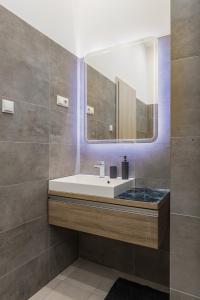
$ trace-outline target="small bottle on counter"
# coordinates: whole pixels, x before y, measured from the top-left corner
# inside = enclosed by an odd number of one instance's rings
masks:
[[[122,179],[129,179],[129,162],[127,160],[127,156],[124,156],[124,159],[121,164],[122,168]]]
[[[117,166],[110,166],[110,178],[117,178]]]

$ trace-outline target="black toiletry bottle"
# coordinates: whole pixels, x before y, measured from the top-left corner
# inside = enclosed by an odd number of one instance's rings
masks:
[[[127,160],[127,156],[124,156],[124,162],[123,160],[121,164],[122,166],[122,179],[128,179],[129,177],[129,162]]]
[[[110,178],[117,178],[117,166],[110,166]]]

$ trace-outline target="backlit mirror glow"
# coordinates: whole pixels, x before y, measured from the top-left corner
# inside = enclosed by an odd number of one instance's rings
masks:
[[[155,139],[157,134],[157,63],[158,56],[157,53],[157,38],[148,38],[146,39],[122,44],[88,54],[84,59],[85,63],[85,137],[88,142],[128,142],[151,141]]]

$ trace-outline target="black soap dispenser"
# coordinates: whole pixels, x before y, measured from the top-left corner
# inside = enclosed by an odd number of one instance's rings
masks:
[[[127,156],[124,156],[124,159],[121,164],[122,166],[122,179],[128,179],[129,177],[129,162],[127,160]]]

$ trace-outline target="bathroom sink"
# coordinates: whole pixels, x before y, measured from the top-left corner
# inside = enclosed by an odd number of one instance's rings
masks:
[[[91,175],[79,174],[77,175],[55,179],[49,181],[49,190],[52,191],[71,193],[99,196],[100,197],[106,197],[113,198],[122,193],[133,187],[134,179],[122,180],[121,178],[111,179],[107,176],[101,179],[99,176]]]

